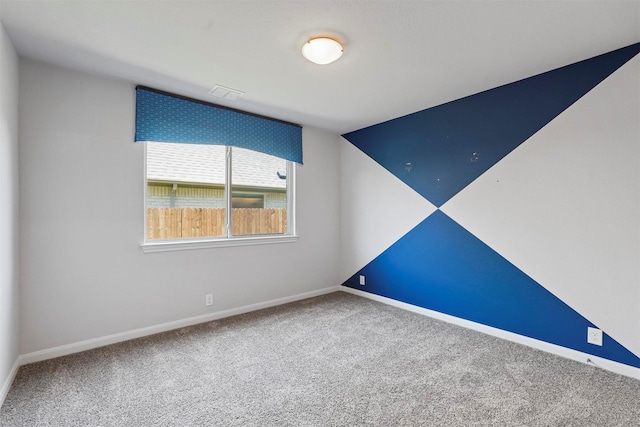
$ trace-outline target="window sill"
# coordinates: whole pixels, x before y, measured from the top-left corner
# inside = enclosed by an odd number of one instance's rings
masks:
[[[173,251],[201,249],[224,247],[242,246],[271,244],[288,243],[292,243],[298,241],[298,236],[291,235],[279,236],[263,236],[241,237],[212,240],[166,240],[162,241],[146,242],[141,245],[143,253],[149,253]]]

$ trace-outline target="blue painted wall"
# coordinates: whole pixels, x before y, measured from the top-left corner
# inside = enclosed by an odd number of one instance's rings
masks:
[[[347,140],[434,205],[440,207],[536,133],[640,52],[640,42],[627,47],[549,72],[344,135]],[[415,305],[640,368],[640,357],[605,333],[603,347],[586,343],[587,326],[596,327],[588,318],[557,297],[440,210],[436,211],[348,279],[344,285]],[[360,287],[358,278],[361,274],[367,277],[366,288]]]

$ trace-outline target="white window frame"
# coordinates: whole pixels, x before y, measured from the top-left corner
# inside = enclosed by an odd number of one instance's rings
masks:
[[[287,160],[287,233],[274,235],[232,236],[231,231],[231,185],[231,156],[232,151],[230,146],[226,146],[226,180],[225,184],[226,216],[226,236],[177,239],[147,240],[147,145],[144,143],[143,174],[143,240],[141,247],[144,253],[175,251],[253,245],[275,244],[296,242],[298,238],[296,231],[296,163]]]

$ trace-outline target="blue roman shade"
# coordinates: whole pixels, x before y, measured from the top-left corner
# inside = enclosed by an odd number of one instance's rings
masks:
[[[264,153],[302,164],[302,128],[297,125],[218,106],[195,100],[169,94],[144,87],[138,86],[136,90],[136,123],[135,142],[149,141],[236,146]]]

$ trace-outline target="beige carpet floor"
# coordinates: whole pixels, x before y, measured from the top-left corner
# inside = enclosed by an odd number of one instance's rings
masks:
[[[143,338],[21,367],[0,413],[0,426],[581,426],[640,426],[640,381],[632,379],[342,292]]]

